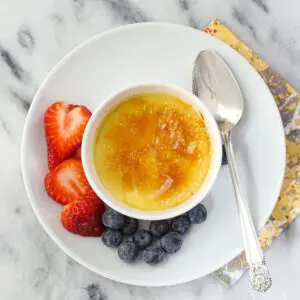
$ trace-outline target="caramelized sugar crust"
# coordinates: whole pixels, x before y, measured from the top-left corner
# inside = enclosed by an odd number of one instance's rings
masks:
[[[94,163],[99,177],[106,189],[117,199],[125,202],[131,206],[144,210],[161,210],[178,205],[186,200],[199,189],[208,171],[211,158],[211,148],[210,139],[204,121],[203,116],[190,105],[173,96],[165,94],[141,94],[130,98],[123,102],[107,115],[97,131],[94,149]]]

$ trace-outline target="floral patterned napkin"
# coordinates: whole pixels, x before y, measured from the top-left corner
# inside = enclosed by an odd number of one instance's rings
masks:
[[[288,225],[300,212],[300,100],[300,96],[298,92],[278,74],[275,72],[262,60],[241,40],[228,28],[217,19],[203,30],[207,33],[221,40],[229,45],[247,59],[250,64],[254,67],[261,76],[269,88],[275,100],[281,115],[285,132],[287,152],[286,169],[282,189],[276,205],[271,216],[264,227],[259,234],[260,245],[264,248],[268,248],[272,242]],[[221,268],[214,272],[215,276],[227,285],[232,285],[237,282],[248,268],[244,251],[241,254]]]

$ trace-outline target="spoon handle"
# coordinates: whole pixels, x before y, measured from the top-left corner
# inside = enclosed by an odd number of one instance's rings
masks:
[[[241,185],[234,153],[231,140],[231,131],[227,132],[223,132],[222,134],[229,167],[234,188],[238,210],[242,231],[244,243],[246,258],[250,268],[250,275],[252,288],[260,292],[264,292],[269,289],[272,283],[269,271],[265,264],[264,256],[258,240],[257,234],[254,226],[250,212],[244,197],[241,190]]]

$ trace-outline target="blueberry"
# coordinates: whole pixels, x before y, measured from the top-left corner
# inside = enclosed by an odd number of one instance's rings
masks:
[[[181,249],[182,243],[181,235],[179,233],[175,232],[170,232],[165,235],[165,237],[164,235],[160,241],[161,246],[164,251],[168,253],[174,253]]]
[[[175,218],[171,221],[171,230],[175,232],[179,233],[183,235],[184,234],[188,231],[190,227],[190,223],[189,219],[186,215],[182,215]]]
[[[133,236],[128,236],[126,240],[127,241],[133,242],[134,244],[134,236],[132,235]]]
[[[227,165],[228,163],[226,152],[223,144],[222,147],[222,165]]]
[[[121,260],[122,260],[125,262],[130,263],[134,262],[137,258],[138,256],[139,250],[137,246],[134,242],[126,241],[121,243],[118,249],[118,254]]]
[[[152,245],[148,247],[143,251],[142,255],[143,261],[150,265],[156,265],[163,261],[164,257],[165,257],[165,253],[161,247],[157,244],[156,245]]]
[[[117,230],[113,230],[109,228],[107,228],[103,234],[102,236],[102,240],[105,245],[112,248],[117,247],[121,244],[122,240],[122,236],[121,232]]]
[[[112,229],[120,229],[124,226],[125,222],[125,216],[110,208],[103,213],[102,217],[102,221],[105,226]]]
[[[138,220],[133,218],[126,217],[125,220],[125,224],[123,228],[122,229],[122,233],[125,235],[131,235],[135,233],[137,231],[138,227]]]
[[[207,211],[205,207],[205,206],[200,203],[198,205],[188,212],[188,217],[191,223],[194,224],[198,224],[202,223],[206,220],[207,216]]]
[[[164,235],[169,232],[169,224],[167,220],[160,220],[158,221],[152,221],[149,226],[149,230],[152,235],[158,238],[162,237]]]
[[[146,230],[139,230],[133,235],[133,239],[134,243],[138,246],[139,249],[144,249],[151,244],[152,240],[152,236],[150,232]]]

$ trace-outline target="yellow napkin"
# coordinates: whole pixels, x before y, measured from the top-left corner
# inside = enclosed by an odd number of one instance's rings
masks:
[[[300,212],[300,100],[299,93],[278,74],[272,70],[268,65],[228,28],[217,19],[203,30],[207,33],[221,40],[229,45],[247,59],[250,64],[254,67],[261,76],[269,88],[275,100],[281,115],[285,132],[287,152],[286,169],[282,189],[276,205],[269,220],[259,234],[260,245],[264,248],[269,247],[274,239],[277,237]],[[241,254],[214,273],[219,279],[227,285],[231,285],[238,281],[248,267],[245,258],[245,254],[243,251]]]

